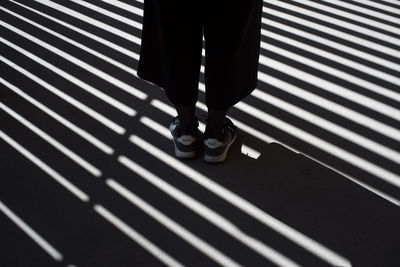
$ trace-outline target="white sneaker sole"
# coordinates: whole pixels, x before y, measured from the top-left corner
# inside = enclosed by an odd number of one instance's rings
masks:
[[[197,151],[186,152],[179,150],[175,144],[174,142],[175,153],[176,157],[185,159],[192,158],[196,157],[197,155]]]
[[[236,139],[237,135],[235,134],[230,143],[229,142],[224,152],[224,153],[218,156],[210,156],[206,154],[204,154],[203,159],[204,161],[212,163],[219,163],[225,161],[226,157],[230,147],[234,142]]]

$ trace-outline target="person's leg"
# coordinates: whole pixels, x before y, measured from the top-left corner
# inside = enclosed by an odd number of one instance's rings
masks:
[[[197,101],[198,93],[199,74],[200,74],[203,27],[201,16],[202,1],[194,1],[188,4],[186,0],[173,0],[169,1],[161,0],[145,0],[144,5],[144,13],[141,49],[137,75],[141,78],[157,85],[164,89],[165,94],[170,102],[176,108],[178,116],[173,119],[169,127],[174,143],[176,156],[180,158],[190,158],[196,156],[201,138],[200,133],[197,129],[198,122],[195,116],[195,105]]]
[[[180,125],[178,135],[190,134],[194,135],[196,133],[197,127],[197,120],[195,114],[195,105],[187,105],[185,106],[175,106],[176,109],[178,114]]]
[[[208,123],[204,140],[204,160],[208,162],[223,162],[230,147],[236,139],[237,134],[235,125],[226,116],[227,110],[248,96],[256,87],[257,83],[258,63],[260,48],[261,18],[262,12],[262,0],[246,1],[248,0],[234,1],[224,0],[216,1],[206,0],[204,28],[205,48],[205,71],[206,105],[209,111]]]
[[[208,112],[208,120],[206,128],[205,137],[206,138],[212,138],[217,139],[219,140],[223,138],[224,131],[223,133],[224,120],[227,113],[227,110],[217,110],[209,109]]]
[[[198,95],[199,73],[200,75],[203,28],[200,7],[201,1],[194,1],[188,4],[186,0],[173,0],[169,1],[161,0],[144,1],[144,13],[140,57],[138,66],[137,75],[141,78],[157,85],[164,89],[165,94],[173,106],[190,106],[196,103]]]
[[[210,109],[221,110],[230,108],[242,100],[247,96],[256,88],[258,79],[257,80],[260,45],[262,5],[263,0],[243,0],[235,1],[223,0],[215,1],[209,0],[204,2],[206,3],[204,27],[205,51],[205,71],[204,69],[206,106]]]
[[[237,127],[233,124],[231,120],[226,117],[227,110],[217,110],[209,109],[208,122],[206,127],[206,131],[204,135],[203,143],[204,155],[203,159],[208,162],[215,163],[219,163],[225,161],[229,149],[236,139],[237,134],[236,131]]]
[[[195,105],[187,105],[185,106],[176,106],[178,116],[173,119],[170,125],[170,131],[173,139],[175,154],[178,158],[191,158],[196,157],[200,147],[201,141],[201,133],[198,128],[198,123],[197,119],[195,115]]]

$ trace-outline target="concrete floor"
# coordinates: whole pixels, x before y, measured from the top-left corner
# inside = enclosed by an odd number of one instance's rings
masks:
[[[135,40],[140,37],[143,5],[141,1],[18,1],[0,1],[0,266],[160,266],[164,265],[209,266],[400,266],[400,216],[399,211],[400,187],[400,78],[399,45],[400,5],[394,1],[372,2],[269,1],[264,3],[258,89],[228,113],[238,127],[238,138],[230,150],[226,162],[216,165],[205,163],[200,156],[192,160],[175,160],[167,126],[175,114],[160,88],[135,77],[140,46]],[[205,119],[203,83],[205,77],[201,72],[198,113],[201,122]],[[134,94],[135,89],[145,94],[143,98]]]

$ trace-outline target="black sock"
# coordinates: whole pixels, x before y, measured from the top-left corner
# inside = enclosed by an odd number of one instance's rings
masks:
[[[214,138],[220,140],[223,138],[224,132],[223,133],[224,120],[227,113],[227,110],[218,111],[209,109],[208,114],[208,120],[206,128],[206,138]]]
[[[188,106],[176,106],[176,109],[178,114],[180,125],[178,135],[188,134],[192,134],[192,135],[196,132],[197,126],[197,120],[195,116],[195,105],[192,105]]]

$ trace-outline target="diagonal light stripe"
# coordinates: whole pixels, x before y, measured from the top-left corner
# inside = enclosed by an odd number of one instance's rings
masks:
[[[156,99],[154,99],[151,101],[151,105],[157,108],[161,111],[162,111],[167,114],[173,117],[177,116],[177,112],[176,109],[169,105],[163,102]]]
[[[139,60],[139,55],[136,53],[107,40],[91,33],[74,26],[58,19],[48,15],[44,13],[27,6],[13,0],[9,0],[9,1],[35,13],[70,29],[96,41],[113,49],[127,56],[133,58],[131,59]],[[129,72],[127,69],[123,68],[124,70]],[[137,76],[135,71],[134,75]]]
[[[331,166],[330,166],[307,154],[299,151],[285,144],[278,140],[273,139],[254,129],[238,121],[233,118],[229,117],[233,121],[236,126],[252,135],[262,141],[266,143],[276,142],[287,149],[293,151],[294,153],[301,154],[306,157],[329,169],[333,171],[368,190],[386,200],[400,207],[400,201],[377,189],[370,186],[347,174]],[[169,131],[163,126],[162,126],[148,118],[142,117],[141,122],[150,128],[164,136],[170,139],[169,135],[168,137]],[[258,157],[259,153],[258,151],[256,152],[249,150],[255,157]],[[242,148],[247,149],[243,143]],[[163,109],[160,110],[163,111]]]
[[[164,127],[147,117],[143,116],[140,118],[140,122],[152,129],[154,130],[166,138],[170,140],[172,140],[172,137],[169,130],[165,127]]]
[[[69,121],[59,115],[28,95],[18,88],[0,77],[0,82],[6,86],[11,90],[44,112],[80,136],[101,150],[105,153],[110,155],[114,153],[114,150],[110,147],[102,142],[92,135],[84,130],[78,127]]]
[[[299,265],[272,248],[264,244],[260,241],[250,236],[243,232],[236,226],[228,220],[193,198],[167,183],[163,180],[124,156],[119,156],[118,161],[131,170],[172,197],[173,198],[219,228],[258,253],[279,266],[297,266]]]
[[[268,143],[275,142],[279,142],[278,140],[261,132],[250,126],[232,117],[228,116],[227,116],[237,127],[251,135],[268,144]],[[199,101],[196,104],[196,106],[204,111],[207,111],[207,108],[205,104]],[[280,144],[289,150],[293,151],[295,153],[300,153],[299,151],[291,147],[281,143]],[[200,86],[202,92],[205,92],[205,87],[203,83],[201,83]]]
[[[346,162],[371,174],[384,181],[397,187],[400,187],[400,176],[364,159],[330,143],[301,129],[291,125],[262,111],[240,101],[236,106],[238,109],[257,117],[261,120],[279,129],[283,130],[287,133],[324,151]]]
[[[289,74],[294,77],[298,79],[302,80],[310,84],[318,86],[321,89],[344,98],[348,99],[348,100],[391,118],[395,119],[400,121],[400,111],[397,109],[356,92],[355,92],[344,87],[301,70],[288,65],[279,61],[260,55],[260,64],[273,68],[281,72]]]
[[[127,3],[122,2],[117,0],[100,0],[108,4],[113,5],[119,8],[137,15],[139,16],[143,16],[143,9],[141,9]]]
[[[366,29],[357,25],[345,22],[345,21],[326,16],[316,12],[276,0],[269,0],[268,3],[296,12],[300,13],[304,15],[324,21],[337,26],[355,31],[380,39],[386,40],[393,44],[398,45],[398,41],[393,40],[390,36],[372,31],[373,30]],[[334,29],[333,27],[324,26],[307,20],[310,27],[313,24],[313,28],[324,32],[328,34],[333,35],[337,38],[343,39],[368,48],[373,49],[381,53],[387,54],[392,57],[400,58],[400,51],[388,47],[351,34],[349,34],[343,31]]]
[[[242,122],[235,119],[236,118],[229,117],[235,125],[239,127],[240,129],[257,138],[266,143],[277,142],[277,140],[253,128]],[[156,99],[153,99],[150,104],[158,109],[163,112],[173,117],[177,116],[176,115],[176,110],[171,106],[160,101]],[[164,128],[166,127],[160,127],[160,125],[157,125],[152,121],[148,118],[141,118],[141,122],[151,128],[157,131],[161,134],[166,137],[171,138],[170,132]],[[208,111],[206,105],[198,101],[195,106],[204,111]],[[205,132],[206,125],[199,122],[199,127],[201,132]],[[293,151],[298,154],[300,152],[296,150],[283,144],[281,145],[284,146],[288,149]]]
[[[5,22],[0,20],[0,25],[11,30],[20,35],[52,52],[74,64],[84,69],[102,79],[109,83],[110,83],[132,95],[144,101],[148,95],[126,83],[106,73],[67,53],[37,38]],[[114,106],[131,116],[135,116],[135,111],[129,107],[122,103],[112,99],[114,104],[115,103],[119,104]],[[74,80],[77,81],[76,77]],[[83,84],[82,80],[80,83]],[[85,86],[88,87],[88,85]]]
[[[70,0],[70,1],[85,7],[102,14],[116,20],[124,23],[130,26],[132,26],[140,30],[142,30],[142,24],[135,21],[127,18],[118,14],[99,7],[95,5],[82,0]]]
[[[24,232],[37,244],[51,256],[54,260],[59,261],[59,262],[63,260],[63,258],[62,254],[43,238],[33,229],[27,224],[11,210],[1,201],[0,202],[0,210]]]
[[[279,141],[253,128],[242,122],[235,119],[231,117],[229,117],[236,126],[237,126],[242,130],[253,136],[266,143],[276,142],[280,142]],[[176,116],[176,110],[172,107],[158,100],[155,99],[151,101],[151,105],[157,108],[161,111],[171,116]],[[205,111],[207,111],[207,107],[202,103],[198,101],[195,106]],[[284,144],[281,145],[283,146],[290,150],[296,152],[294,153],[299,153],[299,151]],[[147,127],[148,126],[152,126],[151,124],[146,122]],[[203,132],[205,131],[205,127],[204,125],[202,130]],[[162,131],[164,130],[159,130]]]
[[[87,106],[80,102],[67,95],[53,86],[31,73],[9,60],[1,56],[0,55],[0,60],[10,66],[39,84],[44,88],[48,90],[61,98],[70,104],[77,108],[115,132],[121,135],[125,133],[125,129],[110,120]],[[31,57],[34,55],[30,55],[28,51],[22,50],[22,51],[16,46],[4,39],[0,37],[0,41],[10,46],[23,54],[27,53]]]
[[[356,70],[378,78],[384,81],[400,86],[400,78],[381,71],[379,70],[335,54],[327,51],[286,37],[282,35],[279,35],[269,31],[262,29],[261,32],[268,37],[274,38],[280,41],[285,42],[294,46],[315,54],[337,62],[347,67],[350,67]],[[361,58],[370,60],[372,62],[383,65],[387,62],[390,64],[392,62],[386,61],[380,62],[381,59],[350,47],[329,40],[321,37],[298,29],[275,21],[264,18],[262,18],[262,23],[271,27],[275,27],[281,31],[285,31],[290,34],[299,36],[303,39],[306,38],[310,40],[341,51],[341,52],[345,51],[347,54]],[[390,97],[387,92],[383,95]]]
[[[241,153],[248,156],[249,157],[254,159],[258,159],[260,156],[261,154],[262,153],[244,144],[242,144],[241,149]]]
[[[163,112],[171,116],[172,117],[176,117],[177,115],[176,109],[175,109],[169,105],[162,102],[156,99],[152,99],[154,100],[151,100],[150,104]],[[199,121],[199,129],[203,134],[205,131],[206,126],[203,122]],[[199,101],[195,104],[198,106],[199,105]],[[146,123],[150,123],[149,121],[145,119],[146,121]],[[168,134],[169,136],[171,135],[169,134]],[[164,133],[163,135],[165,135]]]
[[[87,171],[93,175],[97,177],[101,176],[102,172],[97,168],[72,151],[59,142],[49,135],[27,120],[17,113],[5,105],[0,101],[0,108],[2,109],[29,129],[46,141],[68,157]]]
[[[305,1],[293,0],[294,1],[320,10],[326,12],[343,17],[343,18],[350,19],[354,21],[362,23],[366,25],[382,29],[389,32],[399,35],[400,33],[400,28],[396,27],[359,16],[349,12],[343,11],[339,9],[330,7],[326,5],[321,4],[309,1]],[[324,15],[320,17],[325,19],[325,21],[329,20],[330,23],[334,22],[333,23],[342,27],[345,27],[354,31],[356,30],[366,35],[372,36],[372,37],[383,40],[386,42],[394,44],[398,46],[400,42],[400,39],[360,26],[327,16]],[[314,13],[308,13],[311,15]]]
[[[397,151],[365,137],[357,133],[346,128],[331,122],[323,118],[296,106],[282,100],[269,94],[257,90],[256,94],[266,102],[275,106],[299,118],[307,121],[325,130],[330,132],[355,144],[359,146],[369,150],[385,158],[398,164],[400,164],[400,153]]]
[[[398,72],[400,65],[398,64],[382,58],[356,49],[339,43],[334,41],[331,41],[325,38],[320,37],[316,35],[308,34],[308,36],[312,36],[311,40],[317,40],[321,43],[332,47],[342,52],[345,52],[353,56],[356,56],[363,60],[367,60],[391,69]],[[341,32],[330,32],[328,27],[326,30],[325,26],[302,19],[292,15],[269,8],[263,6],[263,13],[269,14],[285,19],[304,26],[318,30],[325,33],[330,33],[336,37],[343,37]],[[265,19],[263,17],[262,21]],[[302,35],[299,36],[303,37]]]
[[[362,125],[371,130],[388,137],[394,139],[392,140],[400,141],[400,131],[395,128],[378,121],[358,112],[310,92],[279,79],[261,72],[258,72],[258,79],[264,83],[269,84],[276,87],[285,92],[293,95],[320,107],[330,111],[344,118],[352,121],[358,124]],[[265,102],[266,102],[265,98],[268,94],[258,89],[255,89],[252,95],[257,98]]]
[[[42,161],[30,152],[20,145],[10,137],[0,130],[0,137],[15,149],[36,165],[60,184],[77,197],[82,201],[87,202],[89,201],[89,196],[66,179],[57,172]]]
[[[399,4],[398,0],[382,0],[381,2],[361,0],[352,0],[350,1],[356,2],[373,7],[390,12],[396,14],[400,13],[399,12],[399,10],[397,9],[381,3],[383,1],[391,4],[398,5],[400,6],[400,2]]]
[[[130,202],[139,208],[161,224],[190,244],[197,249],[222,266],[241,266],[239,264],[219,251],[215,248],[203,240],[196,236],[185,228],[149,204],[132,192],[114,180],[110,179],[106,179],[106,184],[121,195]]]
[[[9,10],[5,8],[1,7],[0,8],[0,9],[32,25],[55,36],[60,39],[65,41],[91,54],[117,67],[135,76],[136,76],[136,70],[133,69],[123,64],[92,49],[73,40],[58,33],[27,18]],[[131,112],[134,116],[135,112],[135,111],[131,110]]]
[[[271,48],[276,51],[281,51],[292,59],[302,62],[308,62],[307,64],[313,67],[340,78],[355,84],[360,87],[364,88],[376,93],[400,102],[400,93],[388,89],[376,83],[365,80],[341,70],[321,63],[308,57],[304,57],[294,53],[266,43],[262,41],[260,46],[268,50]],[[359,71],[363,69],[367,69],[370,75],[376,78],[378,73],[380,79],[386,75],[380,75],[379,71],[339,56],[337,56],[331,53],[303,43],[266,30],[262,29],[262,34],[267,37],[283,42],[292,46],[312,53],[320,57],[323,57],[341,64],[347,68],[351,67],[355,70]],[[382,80],[386,82],[388,80],[384,79]],[[270,22],[268,26],[272,26]],[[291,57],[292,54],[295,57]],[[399,81],[400,86],[400,78]]]
[[[295,153],[301,154],[329,169],[336,172],[344,177],[357,184],[388,201],[400,207],[400,201],[375,188],[374,188],[343,172],[303,152],[301,152],[290,146],[285,144],[281,141],[265,135],[257,130],[248,126],[245,124],[230,117],[231,120],[241,129],[252,135],[262,141],[266,143],[276,142]],[[267,83],[270,83],[277,87],[290,93],[298,89],[303,90],[292,85],[277,79],[271,76],[261,73],[261,80],[263,75],[269,78],[263,80]],[[158,108],[162,111],[169,110],[169,109],[174,110],[173,108],[161,102],[152,100],[152,104]],[[302,96],[307,101],[317,96],[310,94],[306,91],[304,91],[303,94],[298,94],[298,96]],[[265,93],[257,89],[252,94],[257,97],[261,100],[265,101],[263,96]],[[353,116],[360,121],[368,117],[362,118],[364,117],[359,118],[357,114],[354,115],[352,110],[347,110],[349,117],[354,117]],[[322,107],[333,106],[334,102],[324,105],[324,98],[320,98],[320,103]],[[205,105],[199,102],[195,105],[206,111]],[[199,87],[202,92],[205,92],[205,86],[201,82]],[[378,128],[381,127],[385,128],[384,125],[379,125]],[[242,109],[243,113],[247,111]],[[146,125],[151,126],[151,123]],[[247,114],[252,115],[251,112]],[[319,102],[315,101],[314,104]],[[277,81],[275,83],[272,81]],[[260,79],[260,72],[259,77]]]
[[[94,210],[126,235],[133,240],[138,244],[163,263],[168,266],[175,267],[183,267],[183,265],[166,253],[161,249],[147,239],[138,232],[103,207],[103,206],[96,204],[94,206]]]
[[[348,108],[314,94],[288,83],[266,74],[262,72],[258,72],[258,79],[268,84],[270,84],[288,93],[296,96],[330,111],[355,122],[381,134],[391,138],[397,141],[400,141],[400,131],[394,128]],[[259,89],[255,89],[251,95],[265,102],[269,103],[268,98],[273,97],[270,95],[265,93]],[[234,122],[242,125],[241,128],[246,128],[251,134],[268,143],[275,141],[272,137],[262,138],[260,134],[256,134],[255,131],[250,129],[239,121]],[[199,88],[204,94],[205,90],[205,85],[201,81]],[[277,67],[278,72],[282,70],[282,68]],[[289,149],[295,151],[295,149],[287,147]],[[271,64],[272,67],[275,64]],[[378,154],[381,154],[381,150]],[[162,110],[161,106],[159,109]]]
[[[94,19],[88,16],[82,14],[64,6],[51,1],[45,0],[34,0],[37,2],[54,9],[58,11],[62,12],[75,18],[83,21],[104,30],[121,37],[125,39],[138,45],[142,44],[141,43],[141,39],[134,35],[130,34],[111,26],[107,24]]]
[[[324,0],[322,1],[326,2],[355,11],[367,15],[378,18],[382,20],[385,20],[392,23],[400,24],[400,19],[396,17],[380,12],[373,10],[349,3],[349,1],[329,0]],[[359,1],[363,4],[367,4],[368,2],[364,0],[363,1]],[[397,13],[400,12],[400,10],[395,10]],[[389,8],[389,10],[393,11],[393,9]]]
[[[310,252],[328,263],[338,266],[351,266],[351,263],[346,259],[322,245],[271,216],[241,197],[216,183],[212,180],[193,169],[154,146],[136,135],[131,135],[129,140],[133,143],[149,153],[156,156],[162,161],[187,177],[215,194],[226,201],[254,218]],[[255,248],[259,248],[258,244]]]

